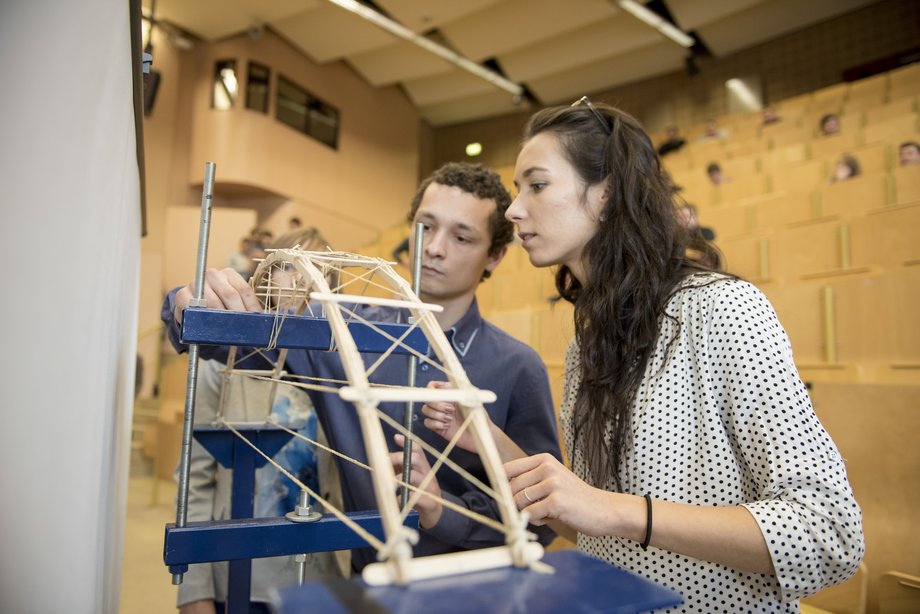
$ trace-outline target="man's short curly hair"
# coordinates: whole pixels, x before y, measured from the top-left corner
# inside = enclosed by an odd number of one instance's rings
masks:
[[[411,223],[414,219],[425,192],[431,183],[458,188],[481,199],[494,200],[496,207],[489,220],[491,239],[489,254],[491,256],[496,254],[514,239],[514,225],[504,217],[512,199],[497,173],[478,163],[450,162],[439,168],[421,183],[411,205],[407,218]],[[489,277],[489,272],[484,272],[484,278]]]

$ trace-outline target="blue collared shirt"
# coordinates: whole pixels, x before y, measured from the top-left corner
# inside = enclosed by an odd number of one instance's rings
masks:
[[[465,315],[446,333],[470,381],[478,388],[495,392],[497,400],[485,407],[492,421],[528,454],[547,452],[561,459],[547,370],[534,350],[483,319],[474,300]],[[504,537],[496,531],[445,507],[437,525],[422,531],[414,553],[421,556],[504,544]],[[309,391],[331,447],[348,456],[366,463],[366,456],[358,416],[354,406],[334,393]],[[478,513],[498,519],[500,515],[495,501],[449,468],[438,472],[437,480],[443,497]],[[339,380],[347,380],[338,354],[334,352],[290,350],[285,365],[291,374]],[[338,462],[346,511],[377,509],[371,478],[367,471],[348,462]],[[405,385],[408,377],[408,355],[390,355],[370,376],[371,383]],[[406,322],[406,312],[388,307],[361,307],[360,316],[371,322]],[[483,482],[488,483],[488,478],[477,455],[456,448],[449,457]],[[188,348],[179,343],[179,332],[173,316],[175,289],[164,302],[162,314],[170,340],[179,352]],[[437,449],[443,449],[447,443],[439,435],[425,428],[419,406],[416,410],[413,432]],[[415,386],[424,387],[431,381],[446,381],[444,373],[425,361],[418,361]],[[380,403],[379,408],[401,424],[405,413],[405,403]],[[373,552],[366,549],[353,552],[353,565],[359,570],[375,559]],[[383,423],[386,440],[391,451],[399,451],[393,439],[396,430]],[[546,527],[531,527],[545,545],[553,538],[552,532]],[[202,357],[226,356],[224,350],[202,347]],[[376,354],[364,354],[365,367],[370,367],[380,356]],[[265,362],[253,358],[245,368],[266,368]]]

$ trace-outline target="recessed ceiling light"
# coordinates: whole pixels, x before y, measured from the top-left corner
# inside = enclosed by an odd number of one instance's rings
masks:
[[[482,147],[481,143],[477,142],[472,142],[467,144],[465,150],[467,156],[472,157],[479,156],[482,152]]]

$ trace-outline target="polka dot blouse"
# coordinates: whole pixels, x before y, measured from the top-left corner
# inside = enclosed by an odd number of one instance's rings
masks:
[[[633,407],[633,445],[626,455],[621,481],[625,492],[678,503],[712,506],[745,506],[757,520],[769,548],[776,575],[750,573],[653,548],[643,551],[637,542],[612,536],[598,537],[578,536],[579,549],[669,587],[682,595],[685,603],[674,612],[799,612],[798,600],[854,574],[864,551],[860,509],[855,502],[838,449],[817,419],[794,364],[789,341],[770,304],[759,290],[745,282],[707,273],[690,277],[665,308],[677,321],[662,317],[658,344],[651,357]],[[561,414],[566,447],[572,451],[573,405],[580,379],[578,347],[573,341],[566,360],[567,378]],[[583,456],[577,450],[571,462],[579,477],[586,474]]]

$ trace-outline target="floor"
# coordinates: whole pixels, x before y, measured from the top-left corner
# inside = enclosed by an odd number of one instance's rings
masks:
[[[125,543],[119,611],[125,614],[159,614],[176,612],[176,587],[172,585],[170,576],[163,562],[164,525],[175,520],[174,500],[176,491],[175,483],[170,480],[154,479],[152,475],[133,475],[129,479],[127,513],[125,525]]]

